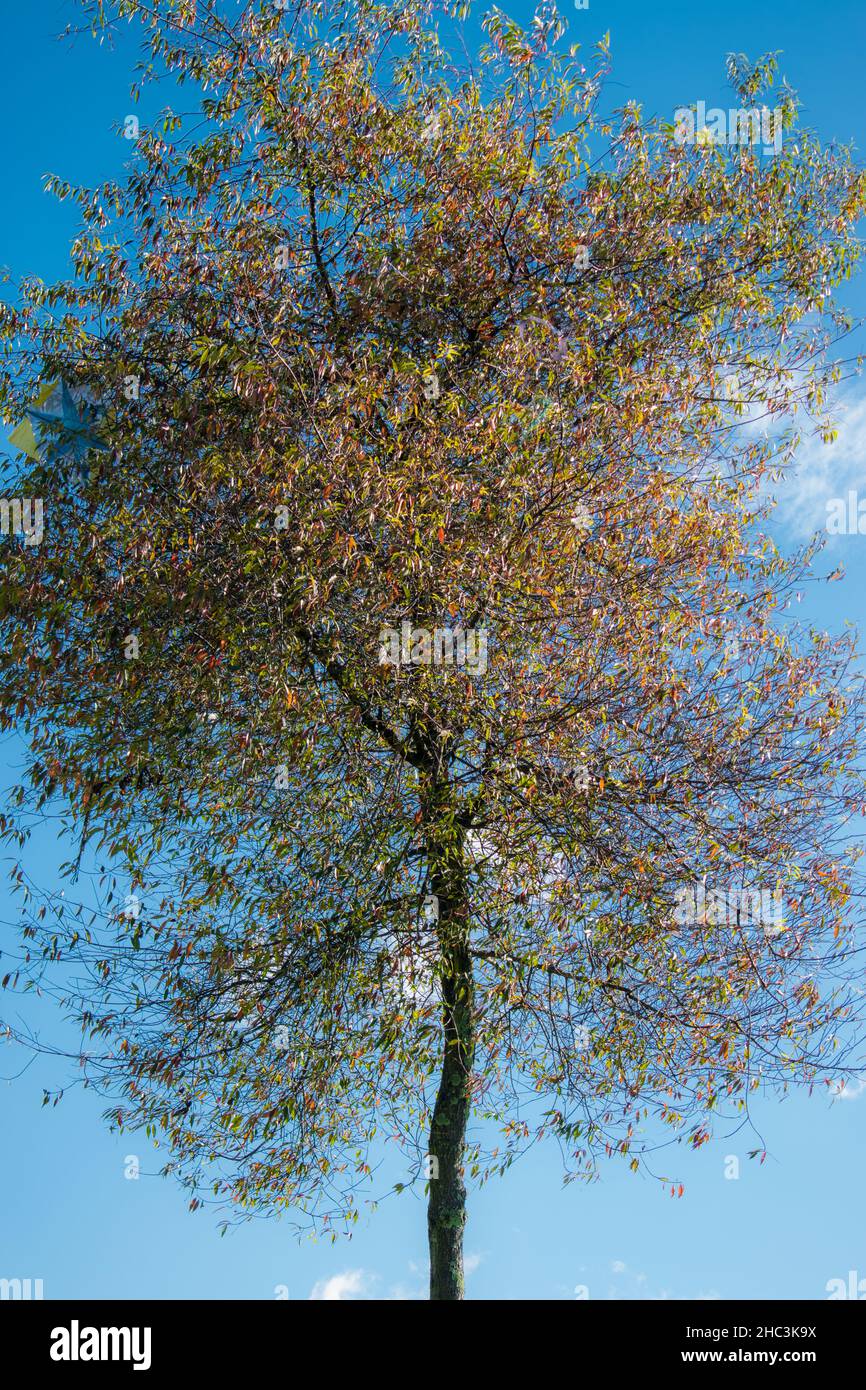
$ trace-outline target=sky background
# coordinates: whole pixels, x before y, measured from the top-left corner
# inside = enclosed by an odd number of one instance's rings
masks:
[[[825,1298],[829,1279],[866,1278],[866,1214],[863,1201],[866,1094],[853,1085],[840,1099],[821,1094],[758,1101],[752,1111],[753,1129],[718,1135],[712,1145],[670,1159],[686,1195],[673,1201],[658,1184],[612,1163],[595,1184],[563,1186],[555,1145],[531,1152],[503,1179],[470,1196],[467,1297],[502,1299]],[[160,1162],[139,1138],[109,1135],[97,1096],[72,1089],[58,1107],[41,1108],[43,1087],[58,1088],[68,1077],[62,1063],[40,1058],[18,1077],[24,1058],[0,1044],[0,1278],[42,1278],[45,1298],[293,1298],[410,1298],[426,1296],[426,1222],[422,1184],[362,1219],[351,1242],[296,1240],[286,1222],[257,1221],[220,1236],[212,1209],[190,1214],[180,1187],[145,1172]],[[133,108],[128,93],[136,53],[133,29],[112,53],[85,35],[72,44],[54,37],[77,15],[73,0],[0,0],[0,50],[5,58],[0,97],[5,207],[0,224],[0,266],[49,281],[66,275],[76,211],[42,192],[45,172],[88,185],[118,173],[129,150],[112,130],[133,109],[145,124],[161,103],[155,93]],[[823,8],[798,0],[774,8],[736,0],[718,5],[595,0],[582,12],[562,0],[571,39],[591,46],[609,30],[613,64],[607,92],[610,106],[637,99],[649,115],[698,100],[729,107],[723,64],[726,53],[781,51],[781,70],[801,95],[803,120],[827,139],[866,145],[862,70],[866,21],[862,0],[834,0]],[[798,477],[787,487],[774,528],[779,542],[791,544],[824,527],[827,500],[857,488],[866,498],[866,384],[859,379],[839,393],[839,440],[831,447],[805,443]],[[866,628],[866,536],[831,538],[816,571],[825,575],[842,561],[847,575],[841,582],[810,587],[803,614],[833,628],[848,620]],[[866,314],[865,273],[842,296],[856,315]],[[532,13],[525,0],[499,6],[521,21]],[[49,833],[40,844],[48,874],[57,856]],[[142,1160],[139,1180],[123,1176],[130,1153]],[[763,1165],[746,1157],[755,1147],[768,1150]],[[739,1158],[740,1178],[729,1179],[730,1155]],[[844,355],[866,348],[858,331]],[[14,916],[0,889],[0,918]]]

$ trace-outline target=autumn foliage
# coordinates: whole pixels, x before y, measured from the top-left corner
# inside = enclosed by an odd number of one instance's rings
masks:
[[[140,132],[123,182],[77,191],[83,223],[68,284],[27,284],[5,311],[4,410],[12,428],[43,381],[61,380],[98,403],[83,472],[46,425],[38,457],[16,461],[17,492],[46,498],[46,533],[38,548],[3,544],[0,716],[27,742],[27,776],[2,825],[16,846],[40,816],[61,813],[74,840],[69,873],[92,874],[92,889],[34,902],[10,986],[61,971],[65,999],[84,1020],[86,1076],[110,1095],[113,1121],[153,1133],[193,1197],[338,1225],[380,1190],[367,1176],[384,1156],[400,1187],[429,1177],[434,1297],[460,1297],[465,1181],[502,1169],[533,1139],[557,1136],[569,1174],[591,1176],[607,1154],[679,1186],[669,1141],[704,1144],[718,1114],[744,1114],[756,1088],[838,1078],[851,1063],[856,857],[850,827],[863,801],[862,714],[851,639],[814,630],[795,616],[816,553],[782,554],[773,542],[768,486],[793,456],[791,427],[819,427],[844,318],[830,296],[853,268],[864,184],[846,155],[799,127],[791,93],[773,93],[774,66],[730,65],[740,101],[785,105],[782,153],[681,144],[634,105],[610,114],[605,45],[584,66],[549,7],[527,32],[494,10],[470,75],[444,49],[472,20],[430,4],[250,6],[231,23],[222,4],[119,1],[87,8],[96,28],[131,15],[196,116]],[[382,631],[485,633],[485,670],[442,660],[382,660]],[[762,891],[782,907],[771,927],[740,909],[683,920],[682,888],[694,884],[740,904]]]

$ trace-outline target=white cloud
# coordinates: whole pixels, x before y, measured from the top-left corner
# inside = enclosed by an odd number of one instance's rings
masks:
[[[348,1270],[316,1283],[310,1295],[310,1300],[331,1301],[343,1301],[369,1298],[370,1276],[362,1269]]]
[[[478,1253],[470,1253],[465,1256],[464,1263],[464,1272],[467,1277],[474,1273],[478,1268],[482,1262],[483,1256]]]
[[[859,1099],[866,1089],[866,1079],[862,1079],[855,1082],[847,1081],[841,1084],[837,1082],[833,1089],[833,1094],[834,1100],[850,1101]]]
[[[838,436],[834,443],[824,444],[819,435],[805,435],[794,457],[793,469],[783,482],[773,488],[778,501],[776,516],[793,532],[803,539],[826,528],[828,500],[835,498],[845,498],[849,489],[859,490],[861,496],[866,496],[866,400],[849,396],[838,401],[832,412]]]
[[[615,1274],[621,1274],[626,1272],[627,1266],[623,1261],[617,1260],[611,1261],[611,1272]]]

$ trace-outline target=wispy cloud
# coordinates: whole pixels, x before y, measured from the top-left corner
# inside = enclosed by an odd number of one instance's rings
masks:
[[[635,1271],[623,1260],[617,1259],[608,1261],[609,1271],[616,1281],[609,1283],[605,1295],[597,1295],[609,1301],[666,1301],[678,1296],[670,1288],[651,1288],[646,1272]],[[683,1296],[703,1301],[720,1299],[720,1295],[714,1288],[708,1291]],[[580,1291],[586,1289],[586,1285],[579,1285],[575,1290],[575,1296],[587,1296]],[[590,1290],[590,1296],[595,1297],[595,1293]]]
[[[388,1301],[422,1301],[426,1299],[426,1291],[419,1287],[409,1287],[402,1283],[398,1283],[390,1287],[388,1294]]]
[[[804,435],[790,474],[773,489],[778,502],[776,516],[796,537],[805,538],[826,528],[828,501],[833,498],[844,498],[849,489],[859,490],[861,496],[866,497],[866,397],[849,395],[839,399],[833,411],[838,435],[833,443],[823,443],[819,435]]]
[[[345,1301],[371,1298],[370,1287],[372,1279],[363,1269],[347,1270],[316,1283],[310,1295],[310,1300],[329,1301]]]
[[[862,1079],[857,1081],[847,1081],[841,1084],[837,1083],[833,1090],[833,1094],[834,1100],[850,1101],[859,1099],[866,1091],[866,1079]]]
[[[380,1276],[361,1268],[345,1270],[318,1281],[310,1294],[310,1300],[321,1301],[415,1301],[427,1299],[429,1264],[409,1261],[409,1269],[413,1278],[409,1281],[398,1281],[388,1286],[386,1293],[381,1290],[382,1281]],[[464,1267],[467,1278],[476,1272],[484,1257],[482,1253],[469,1253],[465,1256]]]

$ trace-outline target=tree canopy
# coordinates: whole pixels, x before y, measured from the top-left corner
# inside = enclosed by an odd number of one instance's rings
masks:
[[[84,6],[98,34],[129,18],[145,27],[143,78],[168,80],[195,109],[137,133],[125,177],[91,190],[50,185],[82,209],[69,280],[27,283],[3,311],[2,407],[10,426],[31,423],[6,487],[45,501],[41,543],[2,546],[0,723],[26,740],[27,773],[2,822],[28,915],[7,987],[56,987],[83,1025],[83,1076],[109,1094],[113,1124],[148,1129],[199,1202],[350,1225],[390,1145],[407,1154],[405,1184],[428,1181],[432,1297],[461,1297],[465,1182],[503,1170],[534,1139],[557,1138],[568,1176],[594,1176],[606,1155],[678,1184],[667,1143],[704,1144],[718,1114],[744,1115],[757,1088],[838,1077],[852,1064],[857,850],[851,826],[863,803],[861,694],[852,635],[819,632],[793,615],[817,548],[784,555],[771,537],[768,483],[791,463],[801,420],[820,428],[846,321],[832,294],[855,266],[865,183],[847,153],[806,131],[773,60],[728,62],[738,101],[777,106],[785,126],[781,150],[675,140],[673,116],[647,117],[635,103],[607,114],[607,44],[584,64],[551,5],[526,30],[493,9],[472,65],[452,59],[473,16],[434,2],[224,6],[218,0],[116,0]],[[94,894],[40,895],[21,863],[30,826],[51,812],[73,836],[72,878],[92,867]]]

